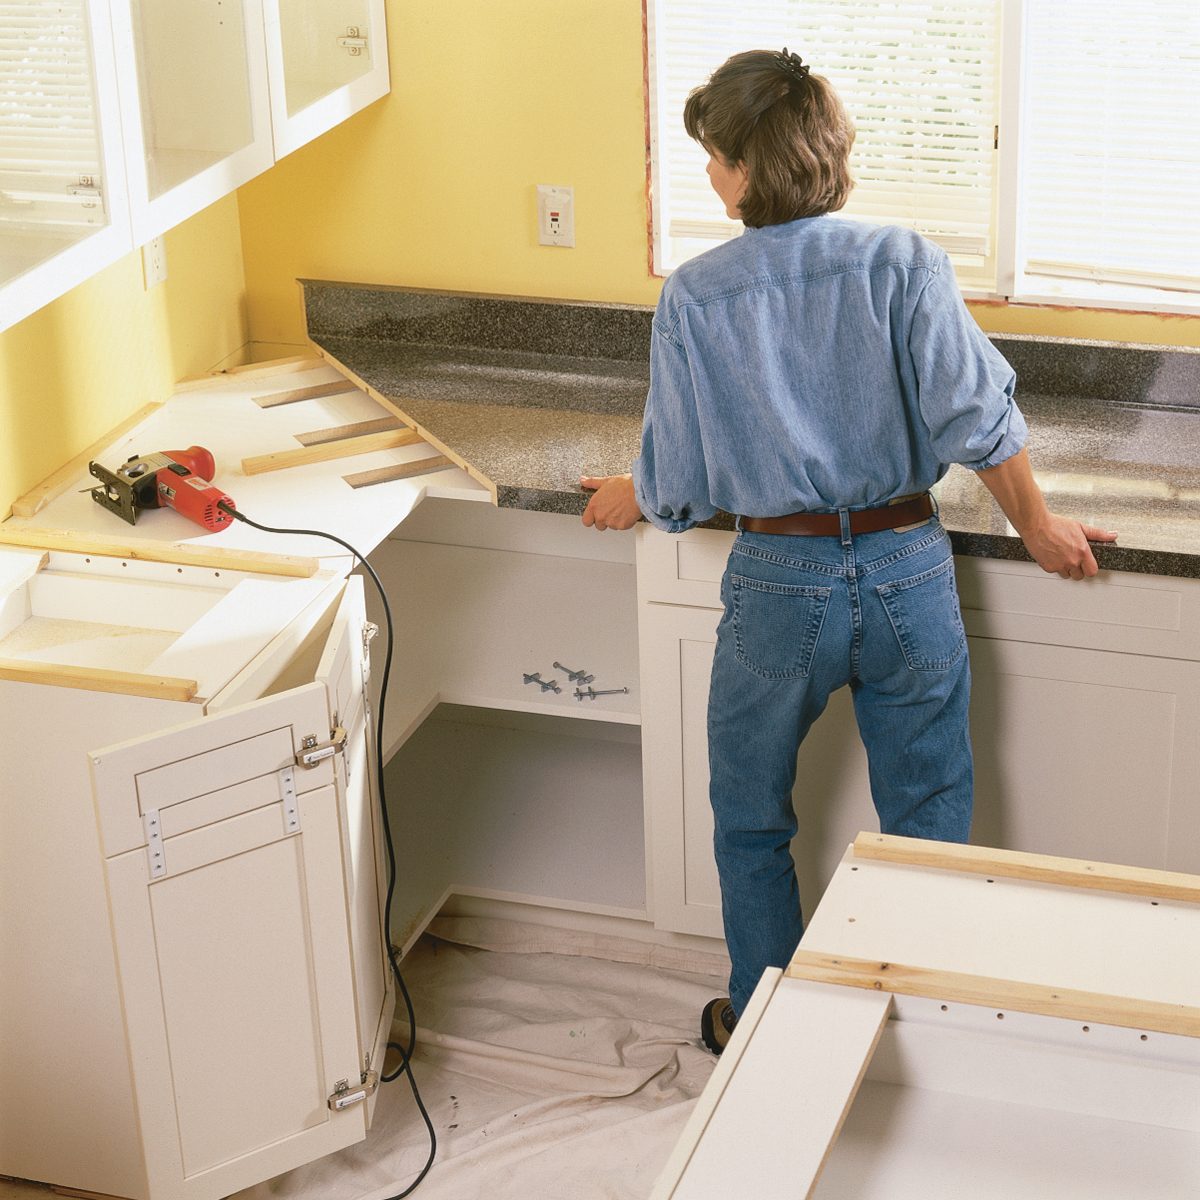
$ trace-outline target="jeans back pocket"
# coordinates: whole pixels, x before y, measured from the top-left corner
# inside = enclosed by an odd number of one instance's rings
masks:
[[[909,670],[946,670],[959,660],[965,650],[966,640],[954,579],[953,558],[947,558],[944,562],[915,576],[878,585],[876,590],[894,630]]]
[[[768,582],[731,574],[729,578],[737,661],[763,678],[783,679],[808,676],[831,595],[832,588]]]

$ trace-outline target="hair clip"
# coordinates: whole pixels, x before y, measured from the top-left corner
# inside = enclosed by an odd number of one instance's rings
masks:
[[[801,81],[807,79],[810,74],[810,67],[803,63],[799,55],[788,51],[786,45],[781,52],[776,55],[776,64],[793,78]]]

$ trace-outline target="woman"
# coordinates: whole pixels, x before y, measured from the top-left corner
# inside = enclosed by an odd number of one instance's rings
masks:
[[[738,532],[725,574],[709,705],[710,789],[725,930],[732,964],[729,995],[710,1002],[701,1017],[704,1042],[720,1054],[765,966],[786,966],[804,930],[789,843],[797,829],[792,797],[798,747],[834,689],[849,685],[869,764],[872,795],[884,833],[965,842],[972,805],[972,764],[967,722],[970,677],[949,544],[927,491],[956,462],[978,472],[1042,569],[1076,580],[1097,573],[1088,539],[1111,541],[1116,536],[1049,513],[1023,450],[1027,426],[1013,399],[1015,374],[967,313],[945,252],[914,232],[831,217],[847,200],[853,128],[832,86],[786,50],[732,56],[685,104],[685,127],[709,151],[708,175],[728,214],[746,224],[745,234],[682,265],[666,282],[655,314],[642,449],[631,475],[581,481],[595,490],[582,521],[598,529],[631,527],[642,516],[665,532],[680,532],[722,510],[739,515]]]

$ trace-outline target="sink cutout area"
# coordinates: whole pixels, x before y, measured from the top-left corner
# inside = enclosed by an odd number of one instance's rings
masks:
[[[139,579],[125,579],[44,569],[18,585],[0,600],[0,658],[138,673],[159,658],[182,634],[229,593],[227,588],[177,584]]]

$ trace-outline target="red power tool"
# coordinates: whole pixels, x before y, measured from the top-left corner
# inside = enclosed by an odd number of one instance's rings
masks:
[[[206,448],[191,445],[186,451],[170,450],[147,456],[132,456],[114,473],[95,462],[89,463],[89,471],[103,485],[90,490],[93,499],[131,524],[136,523],[138,514],[142,509],[168,506],[210,531],[220,530],[232,523],[234,518],[217,506],[222,503],[236,509],[234,501],[210,481],[215,471],[213,456]]]

